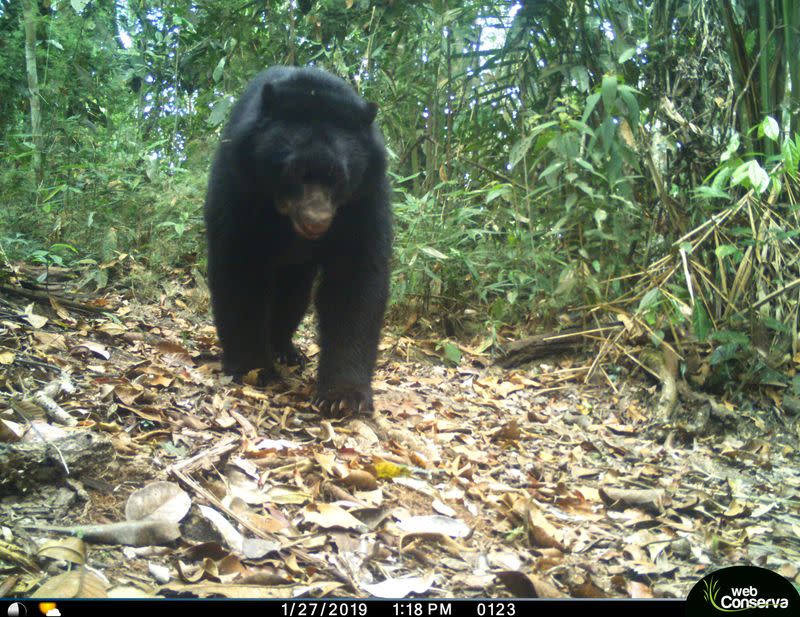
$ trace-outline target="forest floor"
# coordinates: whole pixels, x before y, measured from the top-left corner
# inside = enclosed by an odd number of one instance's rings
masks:
[[[317,350],[310,321],[301,328],[299,345],[313,361],[304,371],[285,371],[284,380],[264,389],[232,383],[219,372],[215,334],[201,291],[176,286],[155,304],[137,303],[132,293],[107,294],[70,305],[40,294],[0,293],[0,596],[161,596],[250,598],[308,596],[363,597],[684,597],[703,575],[725,566],[751,564],[769,568],[800,584],[800,484],[797,417],[772,405],[681,397],[679,414],[706,414],[710,429],[696,435],[654,414],[660,386],[622,366],[598,384],[583,384],[591,353],[563,355],[509,371],[493,367],[489,356],[462,345],[459,366],[443,365],[435,341],[396,335],[388,325],[374,382],[376,415],[336,422],[322,419],[310,405]]]

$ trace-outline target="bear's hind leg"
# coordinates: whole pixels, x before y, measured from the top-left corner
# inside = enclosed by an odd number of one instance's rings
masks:
[[[312,287],[317,268],[311,264],[304,264],[280,268],[276,275],[273,298],[272,325],[271,329],[273,358],[278,362],[289,365],[305,366],[307,359],[305,355],[299,351],[292,341],[293,335],[304,316],[309,306]]]

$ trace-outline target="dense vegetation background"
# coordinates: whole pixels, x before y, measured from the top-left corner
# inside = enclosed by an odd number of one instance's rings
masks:
[[[179,267],[203,273],[204,247],[201,212],[209,161],[233,98],[256,72],[271,64],[315,64],[350,79],[362,95],[380,104],[379,118],[391,153],[397,233],[393,285],[394,315],[454,336],[507,324],[548,324],[558,315],[632,316],[654,342],[692,338],[708,345],[712,378],[794,385],[800,279],[795,178],[800,154],[797,130],[800,105],[800,4],[791,0],[219,0],[110,1],[0,0],[0,252],[6,265],[19,259],[82,271],[88,288],[108,286],[110,273],[145,295]]]

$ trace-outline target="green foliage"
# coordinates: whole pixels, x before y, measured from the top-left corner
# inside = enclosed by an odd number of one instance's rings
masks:
[[[695,192],[704,211],[713,213],[719,223],[712,228],[716,239],[714,243],[684,242],[678,248],[708,269],[693,282],[693,298],[687,299],[689,289],[685,284],[673,289],[680,302],[671,310],[661,301],[661,289],[655,286],[641,301],[640,308],[647,323],[655,327],[683,325],[675,317],[684,314],[679,305],[692,306],[691,328],[698,340],[709,342],[712,350],[708,360],[710,371],[709,384],[718,388],[733,381],[739,385],[789,385],[789,378],[779,368],[791,358],[796,345],[796,301],[783,295],[797,280],[796,262],[798,230],[798,207],[778,201],[785,187],[790,187],[785,196],[791,201],[796,190],[799,137],[783,139],[779,153],[769,158],[759,153],[740,153],[741,143],[738,134],[733,134],[720,156],[720,163]],[[779,142],[782,134],[778,122],[768,116],[750,131],[770,141]],[[711,205],[722,200],[723,208]]]
[[[458,365],[460,363],[462,356],[461,352],[458,346],[448,341],[444,341],[440,346],[443,353],[448,362],[454,365]]]
[[[775,363],[755,359],[755,330],[767,331],[775,348],[785,353],[794,309],[770,306],[748,313],[745,308],[794,276],[793,262],[778,258],[780,249],[793,249],[799,233],[794,199],[800,156],[797,121],[800,105],[796,34],[800,11],[786,11],[791,3],[723,2],[511,2],[507,0],[343,1],[232,3],[225,0],[110,3],[77,1],[44,4],[37,25],[36,65],[41,89],[43,180],[35,181],[20,1],[0,2],[0,143],[5,163],[0,169],[0,242],[11,257],[87,269],[102,287],[117,256],[130,255],[153,275],[170,267],[203,264],[202,206],[209,160],[235,96],[251,76],[269,64],[314,64],[346,76],[363,95],[378,103],[394,175],[396,231],[393,303],[439,319],[447,331],[471,319],[497,326],[532,319],[541,324],[563,309],[627,298],[657,340],[673,330],[689,329],[714,348],[714,369],[719,375],[745,365],[762,380]],[[634,274],[669,254],[682,256],[696,279],[653,284],[637,296],[629,287]],[[692,229],[733,211],[729,224],[703,246],[681,240]],[[776,265],[756,279],[743,277],[759,255],[769,255]],[[749,283],[730,308],[723,301],[738,279]],[[749,339],[720,341],[719,332],[746,333]],[[744,210],[737,201],[751,189],[755,194]],[[456,363],[455,346],[441,348]]]
[[[524,178],[538,177],[539,187],[518,196],[519,201],[527,205],[526,217],[530,233],[551,245],[554,239],[559,245],[560,270],[555,301],[556,309],[574,301],[596,302],[604,296],[600,281],[625,271],[629,265],[626,259],[635,251],[637,238],[641,234],[642,214],[633,197],[639,164],[630,142],[625,139],[639,124],[639,109],[634,90],[620,83],[617,76],[605,75],[598,90],[588,96],[581,107],[579,97],[563,97],[547,117],[531,116],[523,139],[511,148],[509,165],[512,169],[525,159]],[[536,242],[530,249],[538,250]]]

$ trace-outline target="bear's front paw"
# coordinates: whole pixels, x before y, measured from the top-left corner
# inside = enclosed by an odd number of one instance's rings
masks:
[[[233,380],[238,383],[262,388],[273,382],[280,380],[280,375],[274,367],[271,366],[266,368],[258,368],[247,370],[226,370],[225,372],[233,377]]]
[[[371,389],[368,387],[332,387],[319,391],[314,403],[323,416],[334,418],[343,418],[350,415],[367,414],[374,412]]]
[[[276,363],[288,366],[299,366],[301,369],[305,367],[308,361],[307,356],[292,344],[288,348],[282,349],[276,349],[273,353],[273,359]]]

